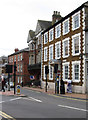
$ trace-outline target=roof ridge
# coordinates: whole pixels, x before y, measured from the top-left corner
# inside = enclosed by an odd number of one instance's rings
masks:
[[[39,20],[37,21],[47,22],[51,22],[53,21],[43,20]]]

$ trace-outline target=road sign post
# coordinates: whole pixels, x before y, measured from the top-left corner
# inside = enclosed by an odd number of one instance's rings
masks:
[[[20,87],[21,89],[20,85],[17,85],[16,88],[16,94],[19,95],[20,95]]]
[[[16,80],[16,62],[14,62],[14,95],[15,93],[15,86],[16,82],[15,84]]]

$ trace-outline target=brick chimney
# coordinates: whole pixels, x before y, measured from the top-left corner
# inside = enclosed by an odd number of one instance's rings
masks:
[[[60,12],[56,11],[54,11],[52,17],[52,25],[57,22],[61,20],[62,19],[62,15],[61,17]]]
[[[14,51],[16,52],[20,50],[18,48],[17,49],[16,47]]]

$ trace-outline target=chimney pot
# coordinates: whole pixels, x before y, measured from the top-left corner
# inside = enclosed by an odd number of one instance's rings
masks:
[[[52,17],[52,25],[56,22],[62,19],[61,14],[60,16],[60,12],[56,11],[54,11]]]
[[[14,51],[16,52],[20,50],[18,48],[17,49],[16,47]]]
[[[60,12],[58,12],[58,15],[60,15]]]

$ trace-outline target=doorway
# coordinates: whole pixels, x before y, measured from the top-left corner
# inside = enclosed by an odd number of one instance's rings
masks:
[[[88,94],[88,60],[86,63],[86,91]]]

